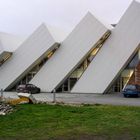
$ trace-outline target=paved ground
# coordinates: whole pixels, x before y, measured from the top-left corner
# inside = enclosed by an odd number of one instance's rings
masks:
[[[79,104],[83,103],[88,104],[103,104],[120,105],[125,105],[136,106],[140,106],[140,97],[138,98],[124,98],[120,93],[110,94],[104,94],[106,95],[100,94],[74,94],[60,93],[56,93],[56,101],[59,102],[68,103]],[[34,96],[36,100],[46,102],[52,102],[54,99],[54,95],[51,93],[42,93],[38,94],[34,94],[33,96]],[[5,92],[3,93],[4,97],[8,98],[18,98],[17,93],[15,92]]]

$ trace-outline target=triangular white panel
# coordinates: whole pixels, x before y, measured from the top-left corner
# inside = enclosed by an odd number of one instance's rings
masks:
[[[106,92],[113,82],[119,75],[120,73],[125,67],[128,63],[130,59],[134,54],[137,50],[140,42],[140,3],[136,1],[133,1],[132,3],[125,13],[116,27],[112,31],[112,33],[108,40],[105,43],[99,52],[94,59],[85,72],[76,84],[72,91],[72,92],[85,93],[102,93]]]
[[[25,39],[26,38],[22,37],[11,34],[0,32],[0,47],[2,47],[4,51],[8,52],[12,52],[16,50],[23,42]]]
[[[66,79],[81,62],[90,51],[94,48],[96,43],[100,40],[103,35],[109,31],[110,30],[91,14],[89,12],[75,28],[66,39],[62,42],[61,46],[57,52],[55,53],[53,57],[48,60],[48,61],[36,75],[32,80],[31,83],[32,83],[40,87],[42,91],[50,92],[52,91]]]
[[[0,66],[4,63],[11,57],[12,53],[13,52],[23,43],[24,39],[21,37],[6,33],[2,32],[0,32]]]
[[[18,81],[20,81],[23,76],[24,76],[35,66],[36,62],[40,60],[44,53],[47,53],[47,51],[50,51],[55,48],[57,44],[56,42],[53,38],[49,32],[47,28],[43,23],[34,33],[19,46],[13,54],[11,58],[5,63],[0,67],[0,89],[8,89],[15,85]]]

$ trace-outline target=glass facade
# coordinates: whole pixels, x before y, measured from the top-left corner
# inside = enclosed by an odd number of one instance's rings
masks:
[[[108,91],[107,93],[117,92],[121,92],[122,90],[128,83],[135,72],[136,70],[136,68],[140,61],[140,49],[134,56],[130,62],[123,71],[120,75],[119,77],[114,83]]]
[[[95,46],[93,50],[91,50],[91,52],[89,54],[83,61],[72,73],[67,80],[64,81],[63,84],[60,85],[56,90],[56,92],[70,92],[73,87],[80,78],[91,62],[96,55],[99,51],[100,49],[103,45],[106,39],[109,37],[110,33],[110,32],[106,34],[97,42],[96,47]]]
[[[36,62],[35,66],[22,78],[17,84],[16,82],[16,85],[11,89],[14,90],[16,89],[18,85],[23,84],[28,84],[33,78],[37,73],[43,66],[47,61],[55,52],[57,49],[53,49],[55,50],[49,52],[45,54],[44,55],[43,59],[42,59],[37,62]]]
[[[4,53],[3,51],[1,55],[0,53],[0,66],[6,62],[12,55],[12,54],[13,53],[9,52],[4,51]]]

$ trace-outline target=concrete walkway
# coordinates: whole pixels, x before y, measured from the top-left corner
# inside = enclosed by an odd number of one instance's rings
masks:
[[[124,98],[122,94],[118,93],[112,94],[104,94],[106,95],[100,94],[74,94],[60,93],[56,93],[56,102],[61,102],[71,104],[104,104],[117,105],[121,105],[136,106],[140,106],[140,97],[138,98]],[[53,102],[54,100],[54,95],[51,93],[41,93],[39,94],[33,94],[33,95],[37,101],[48,102]],[[4,92],[4,97],[8,98],[18,98],[17,93],[15,92]]]

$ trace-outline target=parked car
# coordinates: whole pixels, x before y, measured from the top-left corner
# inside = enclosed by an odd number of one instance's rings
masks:
[[[140,85],[126,85],[122,92],[125,98],[126,97],[138,97],[140,94]]]
[[[26,93],[32,93],[30,94],[40,93],[40,88],[32,84],[22,84],[18,86],[16,90],[19,94],[19,92]]]

